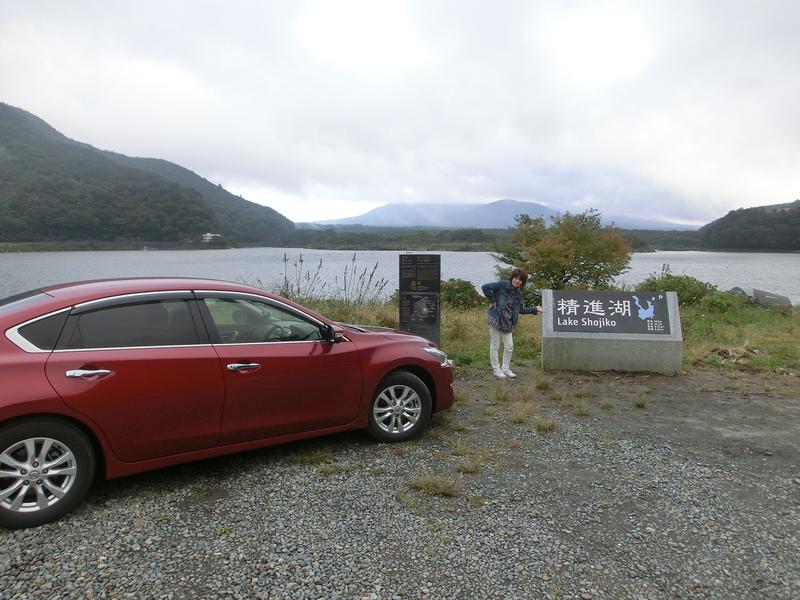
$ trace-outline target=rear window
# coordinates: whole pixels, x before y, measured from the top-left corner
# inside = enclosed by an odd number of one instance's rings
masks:
[[[19,334],[29,342],[41,350],[52,350],[55,346],[64,324],[69,314],[69,310],[65,310],[58,313],[38,320],[21,327],[18,330]]]
[[[165,300],[156,302],[136,303],[109,307],[76,315],[77,323],[69,340],[62,346],[66,349],[117,348],[151,346],[189,345],[200,343],[188,303],[182,300]]]

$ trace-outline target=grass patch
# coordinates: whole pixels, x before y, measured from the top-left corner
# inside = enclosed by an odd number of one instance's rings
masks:
[[[289,462],[296,464],[306,464],[306,465],[323,463],[332,460],[333,454],[331,450],[327,449],[308,449],[310,450],[299,451],[289,456]]]
[[[614,404],[608,400],[602,400],[599,405],[601,409],[605,410],[609,410],[613,408],[614,408]]]
[[[467,474],[473,474],[479,471],[481,466],[480,463],[475,460],[469,460],[458,463],[455,467],[455,469],[458,473]]]
[[[461,493],[461,489],[457,483],[451,479],[440,475],[430,475],[413,479],[408,482],[408,486],[413,489],[433,496],[454,497]]]
[[[583,399],[590,398],[593,394],[589,388],[584,386],[575,392],[575,394],[576,398]]]
[[[639,409],[643,409],[647,408],[648,404],[648,401],[646,397],[642,395],[639,395],[634,401],[634,406]]]
[[[421,501],[416,497],[410,494],[400,492],[397,497],[400,502],[407,508],[416,511],[421,509],[422,505]]]
[[[535,420],[534,425],[537,432],[542,433],[546,433],[555,431],[558,427],[558,423],[554,419],[540,417]]]
[[[326,476],[331,476],[340,474],[345,472],[349,470],[349,468],[345,466],[337,464],[325,464],[318,467],[318,471],[321,475]]]
[[[485,499],[480,496],[473,496],[469,498],[469,502],[470,506],[477,508],[483,507],[486,503]]]
[[[523,424],[528,423],[530,419],[534,417],[538,411],[538,407],[533,403],[518,403],[513,404],[509,419],[512,423],[519,424]]]
[[[542,391],[546,391],[550,389],[551,383],[549,379],[543,378],[537,378],[535,385],[535,389]]]
[[[575,415],[582,417],[589,416],[590,414],[589,407],[588,409],[587,405],[581,402],[582,403],[576,403],[573,409]]]
[[[498,404],[507,403],[509,400],[509,395],[507,390],[503,385],[498,385],[494,388],[493,395],[493,401]]]

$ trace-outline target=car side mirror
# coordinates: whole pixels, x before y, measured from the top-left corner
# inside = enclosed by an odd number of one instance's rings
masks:
[[[336,343],[346,340],[344,329],[340,326],[336,325],[326,325],[326,332],[325,341]]]

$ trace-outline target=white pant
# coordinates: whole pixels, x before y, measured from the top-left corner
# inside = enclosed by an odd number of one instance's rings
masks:
[[[490,338],[489,355],[492,368],[496,369],[500,368],[500,364],[498,358],[500,340],[502,339],[503,343],[503,348],[502,369],[507,371],[510,367],[510,363],[513,350],[513,337],[511,332],[507,333],[502,332],[490,326],[489,325]]]

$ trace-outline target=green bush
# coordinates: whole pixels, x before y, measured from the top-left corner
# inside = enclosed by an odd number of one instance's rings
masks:
[[[729,292],[713,291],[700,299],[697,303],[698,308],[709,313],[724,313],[730,311],[739,311],[756,306],[755,302],[749,296],[733,292]]]
[[[716,286],[687,275],[672,275],[669,265],[664,264],[662,268],[661,274],[653,274],[636,286],[636,291],[677,291],[679,305],[686,306],[695,304],[710,294],[720,293]]]
[[[459,279],[450,279],[441,283],[441,301],[442,305],[448,308],[456,310],[466,310],[483,305],[485,300],[475,289],[471,282]]]

